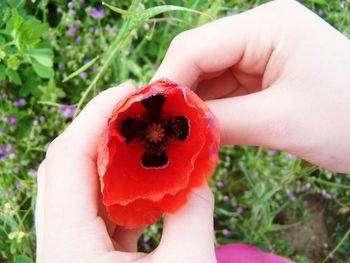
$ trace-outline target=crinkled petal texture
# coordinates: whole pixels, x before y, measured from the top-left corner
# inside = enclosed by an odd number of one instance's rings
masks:
[[[218,160],[219,135],[220,133],[217,119],[201,100],[189,89],[178,85],[168,80],[163,79],[152,83],[133,94],[117,104],[108,123],[108,128],[101,141],[98,152],[98,166],[103,196],[103,202],[107,209],[110,219],[117,224],[129,228],[136,228],[144,224],[149,225],[158,221],[164,212],[173,213],[185,203],[188,194],[192,188],[202,186],[212,174]],[[166,99],[161,111],[161,116],[184,116],[188,119],[189,133],[186,140],[169,140],[166,144],[166,154],[169,162],[164,167],[146,168],[142,165],[141,160],[145,150],[145,143],[140,141],[128,144],[125,137],[121,133],[121,124],[128,118],[141,118],[145,113],[145,107],[141,101],[157,95],[163,95]]]

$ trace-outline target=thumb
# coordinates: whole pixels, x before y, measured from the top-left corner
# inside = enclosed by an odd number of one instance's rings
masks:
[[[293,96],[284,86],[272,86],[265,90],[252,94],[241,96],[222,99],[212,100],[206,102],[208,106],[213,112],[219,120],[221,128],[221,138],[222,144],[248,145],[259,146],[263,146],[271,148],[278,148],[282,150],[286,150],[293,131],[291,129],[292,118],[296,113],[295,105],[293,110]]]
[[[158,261],[162,263],[166,257],[166,262],[190,262],[194,263],[199,262],[203,263],[216,262],[214,246],[214,230],[213,221],[214,199],[212,192],[207,185],[204,187],[194,189],[188,198],[188,203],[182,208],[174,214],[167,214],[164,220],[163,235],[159,246],[154,256],[162,260]]]

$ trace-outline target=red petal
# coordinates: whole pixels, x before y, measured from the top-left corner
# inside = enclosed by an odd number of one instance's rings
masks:
[[[104,203],[107,207],[111,219],[118,224],[131,228],[137,227],[142,224],[151,224],[161,217],[162,212],[174,212],[185,203],[188,194],[192,188],[200,186],[210,177],[217,162],[218,156],[219,134],[219,126],[215,117],[203,103],[191,90],[181,87],[174,83],[164,80],[160,80],[144,88],[117,104],[109,122],[108,135],[104,136],[99,150],[98,163],[98,169],[101,179]],[[141,115],[145,110],[141,103],[144,99],[157,94],[163,94],[167,99],[162,112],[168,115],[177,116],[185,116],[190,122],[190,135],[185,141],[177,141],[168,145],[166,150],[169,161],[167,167],[155,169],[146,169],[141,164],[141,159],[144,152],[144,143],[138,143],[127,144],[119,131],[120,123],[127,118]]]

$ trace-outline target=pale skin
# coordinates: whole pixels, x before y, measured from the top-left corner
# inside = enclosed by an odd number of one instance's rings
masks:
[[[339,172],[350,173],[350,116],[348,108],[350,97],[350,41],[318,17],[296,2],[287,0],[272,2],[241,14],[225,18],[185,32],[176,37],[171,44],[164,60],[155,75],[154,80],[164,77],[192,88],[204,99],[220,121],[222,132],[221,136],[223,144],[246,145],[258,145],[287,151],[322,167]],[[51,145],[38,173],[38,196],[36,214],[37,240],[37,262],[106,262],[202,262],[215,262],[213,220],[213,196],[207,186],[193,191],[187,204],[175,214],[166,215],[162,239],[156,250],[149,254],[136,253],[136,241],[143,229],[130,231],[114,225],[107,221],[99,200],[98,177],[96,173],[96,152],[98,140],[106,127],[106,123],[115,103],[135,89],[129,82],[118,87],[109,89],[92,100],[67,129]]]

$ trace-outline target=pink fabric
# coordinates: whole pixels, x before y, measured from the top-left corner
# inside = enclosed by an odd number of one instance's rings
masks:
[[[224,245],[216,248],[216,255],[218,263],[293,263],[293,261],[276,255],[272,253],[263,252],[263,251],[253,246],[245,244],[227,244],[229,245]]]

